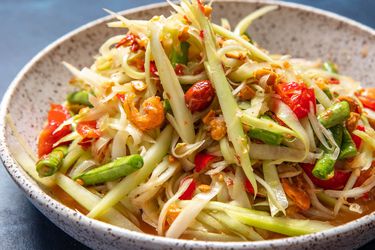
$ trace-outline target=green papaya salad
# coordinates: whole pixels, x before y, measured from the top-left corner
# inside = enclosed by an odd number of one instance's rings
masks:
[[[246,33],[254,20],[276,10],[278,6],[265,6],[251,13],[234,26],[224,17],[218,25],[211,21],[213,7],[198,0],[183,0],[178,4],[169,2],[173,10],[169,16],[155,16],[149,20],[131,20],[110,11],[115,20],[108,23],[108,27],[123,28],[123,34],[111,37],[101,46],[92,66],[79,69],[67,62],[62,62],[73,76],[69,83],[76,89],[68,94],[64,104],[51,103],[46,123],[39,135],[37,143],[38,157],[29,156],[32,163],[28,172],[43,185],[54,190],[58,188],[69,205],[87,216],[130,230],[151,233],[172,238],[220,241],[254,241],[307,234],[322,231],[375,211],[375,168],[374,160],[375,138],[375,88],[362,88],[360,83],[340,73],[337,65],[331,61],[311,60],[269,53]]]

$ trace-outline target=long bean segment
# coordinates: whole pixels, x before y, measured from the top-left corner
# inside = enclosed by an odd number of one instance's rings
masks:
[[[60,146],[55,148],[52,152],[45,156],[40,159],[36,164],[36,169],[40,177],[44,177],[53,175],[54,174],[58,171],[62,164],[62,162],[68,151],[68,148],[65,146]]]
[[[115,160],[102,166],[81,174],[73,177],[73,179],[78,181],[87,186],[90,185],[94,185],[106,182],[115,180],[122,177],[126,176],[139,169],[143,166],[143,158],[137,154],[133,154],[135,155],[126,156],[118,158]]]
[[[328,108],[317,117],[319,121],[324,127],[329,128],[330,128],[341,123],[347,119],[350,115],[350,108],[349,103],[345,101],[341,101],[332,105],[332,106]]]
[[[313,169],[312,172],[314,176],[320,179],[330,179],[332,176],[333,178],[334,170],[334,166],[336,161],[333,157],[331,153],[324,153],[322,158],[318,160]]]
[[[81,91],[77,91],[70,93],[67,97],[67,101],[71,104],[76,104],[83,105],[87,106],[92,107],[92,105],[89,101],[89,95],[87,91],[83,91],[83,90]]]
[[[341,149],[338,159],[345,159],[353,157],[357,154],[357,149],[355,144],[351,137],[351,136],[346,128],[344,128],[343,133]]]
[[[336,158],[333,155],[333,151],[328,149],[321,145],[321,147],[325,152],[322,157],[322,158],[317,161],[312,171],[313,175],[318,178],[320,179],[324,179],[324,180],[332,178],[334,174],[334,167],[336,162]],[[343,133],[344,129],[343,125],[339,124],[331,128],[330,129],[336,143],[339,147],[342,143]]]
[[[280,134],[275,133],[267,130],[255,128],[256,129],[250,129],[248,133],[248,134],[250,138],[259,140],[267,144],[276,145],[280,145],[283,139],[283,136]]]

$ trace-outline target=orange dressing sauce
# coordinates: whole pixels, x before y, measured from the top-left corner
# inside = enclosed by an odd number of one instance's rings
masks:
[[[375,211],[375,200],[365,202],[360,200],[356,202],[363,208],[363,213],[361,214],[354,212],[350,212],[341,210],[337,216],[332,220],[328,222],[335,226],[341,225],[349,222],[371,213]],[[70,196],[63,190],[59,186],[55,186],[50,189],[52,196],[73,210],[77,210],[83,214],[87,214],[88,210],[83,207],[78,203]],[[148,234],[157,235],[156,229],[146,223],[140,218],[138,218],[140,223],[140,228],[143,232]],[[269,232],[267,239],[278,239],[288,237],[278,233]]]

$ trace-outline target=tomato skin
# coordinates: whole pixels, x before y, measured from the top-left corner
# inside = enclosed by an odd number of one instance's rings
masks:
[[[197,184],[195,180],[193,178],[192,181],[189,185],[187,189],[185,191],[179,198],[181,200],[191,200],[193,196],[196,189]],[[189,180],[187,179],[183,179],[181,182],[181,184],[185,181]]]
[[[191,86],[185,94],[185,102],[187,106],[191,112],[201,111],[207,108],[211,103],[215,95],[215,92],[210,81],[208,80],[204,80],[198,82]]]
[[[70,115],[68,111],[64,106],[57,104],[51,104],[47,119],[48,123],[43,129],[40,133],[38,139],[38,157],[40,158],[45,155],[51,152],[55,143],[63,137],[70,133],[71,129],[69,125],[64,126],[62,129],[55,133],[54,132],[64,121],[70,118]]]
[[[351,137],[356,146],[357,149],[359,149],[361,145],[362,141],[362,139],[358,136],[354,134],[351,134]],[[359,124],[356,128],[356,129],[364,132],[365,130],[364,126],[360,125]]]
[[[195,172],[199,173],[200,172],[206,168],[210,163],[216,159],[216,156],[210,155],[211,154],[202,153],[198,153],[195,157],[194,161],[195,167]]]
[[[303,118],[307,116],[310,110],[310,101],[313,105],[315,113],[316,111],[316,101],[315,94],[313,89],[307,87],[305,83],[299,83],[294,82],[290,83],[280,83],[275,86],[275,90],[278,95],[280,95],[282,101],[288,105],[299,119]]]
[[[100,132],[98,128],[97,130],[97,122],[95,121],[82,121],[77,124],[77,128],[76,129],[79,134],[84,138],[93,139],[99,138],[100,136]]]
[[[374,111],[375,111],[375,88],[369,88],[367,89],[361,90],[355,94],[361,102],[365,108],[368,108]]]
[[[315,166],[312,164],[302,163],[304,164],[300,164],[304,171],[315,185],[322,188],[327,189],[340,190],[344,187],[348,180],[351,174],[350,172],[346,172],[338,170],[334,170],[334,176],[331,178],[327,180],[322,180],[317,178],[312,174],[312,170]]]

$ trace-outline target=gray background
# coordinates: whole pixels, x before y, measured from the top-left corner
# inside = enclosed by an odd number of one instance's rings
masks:
[[[10,82],[21,69],[36,53],[55,40],[66,33],[90,21],[106,15],[101,8],[106,8],[117,11],[161,1],[149,0],[46,0],[0,0],[0,92],[2,96]],[[73,239],[55,226],[30,204],[23,194],[13,182],[3,167],[0,166],[0,249],[85,249],[85,247]],[[293,2],[302,3],[331,11],[353,19],[375,28],[375,1],[367,0],[294,0]],[[375,249],[375,241],[374,241],[361,249]]]

